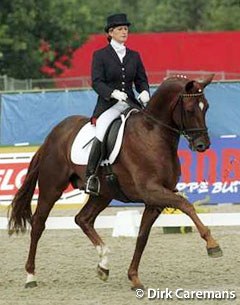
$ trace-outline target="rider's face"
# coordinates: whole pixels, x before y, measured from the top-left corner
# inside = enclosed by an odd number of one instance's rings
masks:
[[[118,26],[113,28],[109,30],[109,35],[115,40],[119,43],[125,43],[127,41],[128,35],[128,26],[124,25],[122,26]]]

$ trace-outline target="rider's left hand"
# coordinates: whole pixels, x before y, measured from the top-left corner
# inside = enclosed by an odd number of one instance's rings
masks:
[[[141,92],[138,97],[138,101],[139,100],[144,104],[145,108],[147,104],[150,99],[150,95],[148,91],[146,90],[145,90]]]

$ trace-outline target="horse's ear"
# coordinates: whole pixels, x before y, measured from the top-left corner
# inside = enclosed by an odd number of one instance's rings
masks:
[[[196,81],[189,81],[185,86],[185,91],[188,92],[194,87],[194,82]]]
[[[204,88],[211,83],[215,75],[216,74],[210,74],[207,78],[202,81],[201,83],[203,87]]]

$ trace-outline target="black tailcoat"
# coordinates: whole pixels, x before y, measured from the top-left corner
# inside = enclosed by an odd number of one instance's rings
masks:
[[[134,95],[133,88],[133,83],[137,92],[140,93],[144,90],[150,91],[144,66],[138,52],[126,48],[126,53],[122,63],[110,43],[108,46],[94,52],[92,63],[92,86],[98,95],[97,105],[96,106],[93,113],[93,117],[97,117],[115,104],[117,100],[110,97],[114,89],[117,89],[126,93],[133,102],[138,103]]]

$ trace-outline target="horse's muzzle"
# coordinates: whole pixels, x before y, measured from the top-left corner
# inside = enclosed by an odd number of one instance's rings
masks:
[[[189,147],[192,151],[203,152],[207,150],[210,146],[210,141],[208,137],[200,137],[194,140],[189,142]]]

